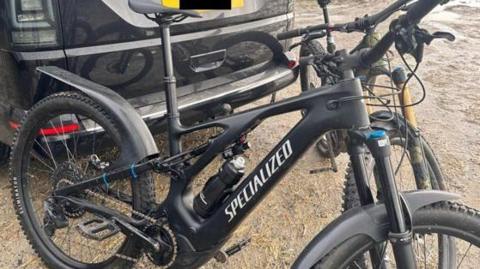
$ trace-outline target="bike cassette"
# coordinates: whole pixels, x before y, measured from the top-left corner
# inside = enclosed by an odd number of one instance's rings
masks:
[[[106,239],[116,234],[120,231],[119,227],[112,222],[108,220],[100,218],[93,219],[82,222],[77,225],[77,228],[82,235],[86,237],[97,241],[101,241]]]
[[[55,189],[66,187],[75,183],[83,182],[83,176],[80,167],[72,163],[68,162],[63,163],[59,164],[57,168],[52,175],[51,178],[54,184]],[[85,211],[82,207],[75,205],[68,201],[64,201],[61,206],[62,206],[65,215],[70,218],[79,218],[85,214]],[[81,193],[73,195],[73,197],[84,198],[86,194]]]

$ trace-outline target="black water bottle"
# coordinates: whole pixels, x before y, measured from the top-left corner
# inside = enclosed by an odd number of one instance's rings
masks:
[[[245,159],[242,157],[237,157],[224,163],[222,167],[220,168],[218,173],[210,178],[203,189],[195,198],[193,202],[193,207],[197,214],[203,217],[209,216],[210,214],[224,196],[226,191],[235,185],[243,176],[245,172]]]

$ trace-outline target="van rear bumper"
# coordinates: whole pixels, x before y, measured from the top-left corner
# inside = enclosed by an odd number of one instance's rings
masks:
[[[222,112],[218,109],[228,103],[233,109],[273,93],[295,82],[298,76],[298,67],[292,70],[283,65],[271,62],[265,64],[261,67],[257,66],[251,69],[260,68],[264,70],[253,75],[245,77],[245,72],[249,72],[244,70],[237,72],[225,77],[220,77],[178,89],[178,92],[185,93],[177,98],[183,122],[190,124],[196,121],[215,116]],[[163,121],[167,113],[166,109],[165,96],[163,91],[136,98],[128,100],[137,110],[144,120],[148,123]],[[244,77],[243,79],[236,79],[236,77]]]
[[[282,89],[296,81],[298,74],[298,67],[292,70],[281,64],[277,64],[273,62],[269,62],[240,71],[231,74],[227,76],[219,77],[215,78],[196,84],[189,85],[178,89],[183,95],[178,97],[178,102],[183,124],[190,124],[222,114],[218,108],[226,104],[234,108],[244,105]],[[151,129],[154,134],[165,130],[166,107],[165,95],[163,90],[157,91],[159,92],[134,98],[128,100]],[[95,124],[96,128],[88,128],[82,129],[82,136],[86,139],[96,133],[103,132],[103,128]],[[19,122],[26,111],[16,109],[16,113],[11,113],[8,122]],[[50,137],[50,142],[56,141],[56,137]],[[86,124],[83,126],[92,126],[92,124]],[[248,74],[255,71],[254,75]],[[8,127],[8,123],[4,124]],[[263,71],[258,72],[259,69]]]

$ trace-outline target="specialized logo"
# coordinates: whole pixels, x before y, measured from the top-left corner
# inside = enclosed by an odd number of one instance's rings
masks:
[[[225,214],[230,217],[229,218],[228,222],[231,222],[237,214],[240,209],[244,208],[247,203],[258,193],[272,176],[286,161],[287,159],[291,157],[293,153],[290,141],[288,139],[282,146],[280,150],[275,153],[260,170],[248,183],[230,204],[225,210]]]

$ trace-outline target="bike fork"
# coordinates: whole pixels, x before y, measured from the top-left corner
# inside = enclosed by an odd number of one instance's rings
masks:
[[[374,131],[369,133],[366,139],[366,143],[374,159],[379,178],[380,187],[384,195],[384,201],[390,225],[389,239],[392,245],[393,251],[398,268],[412,269],[416,267],[415,258],[412,246],[412,231],[407,225],[403,209],[395,182],[393,169],[390,160],[391,148],[389,139],[384,131]]]
[[[362,132],[350,132],[349,135],[349,139],[347,147],[353,172],[355,176],[355,182],[361,206],[369,205],[374,203],[373,195],[369,186],[368,178],[368,173],[366,168],[365,159],[366,150],[365,149],[365,139]],[[382,255],[383,245],[378,245],[373,249],[369,251],[371,261],[373,265],[377,265],[379,266],[374,268],[385,268]]]
[[[407,82],[407,74],[404,68],[399,67],[394,70],[392,74],[392,78],[399,92],[398,96],[400,103],[404,108],[402,109],[403,115],[415,132],[413,135],[413,141],[408,141],[408,145],[406,145],[409,151],[411,159],[411,162],[414,168],[416,183],[418,189],[428,189],[428,183],[430,180],[430,175],[424,152],[415,112],[412,105],[413,103],[409,86],[404,84]],[[400,131],[405,131],[405,137],[409,136],[407,125],[406,129]]]

